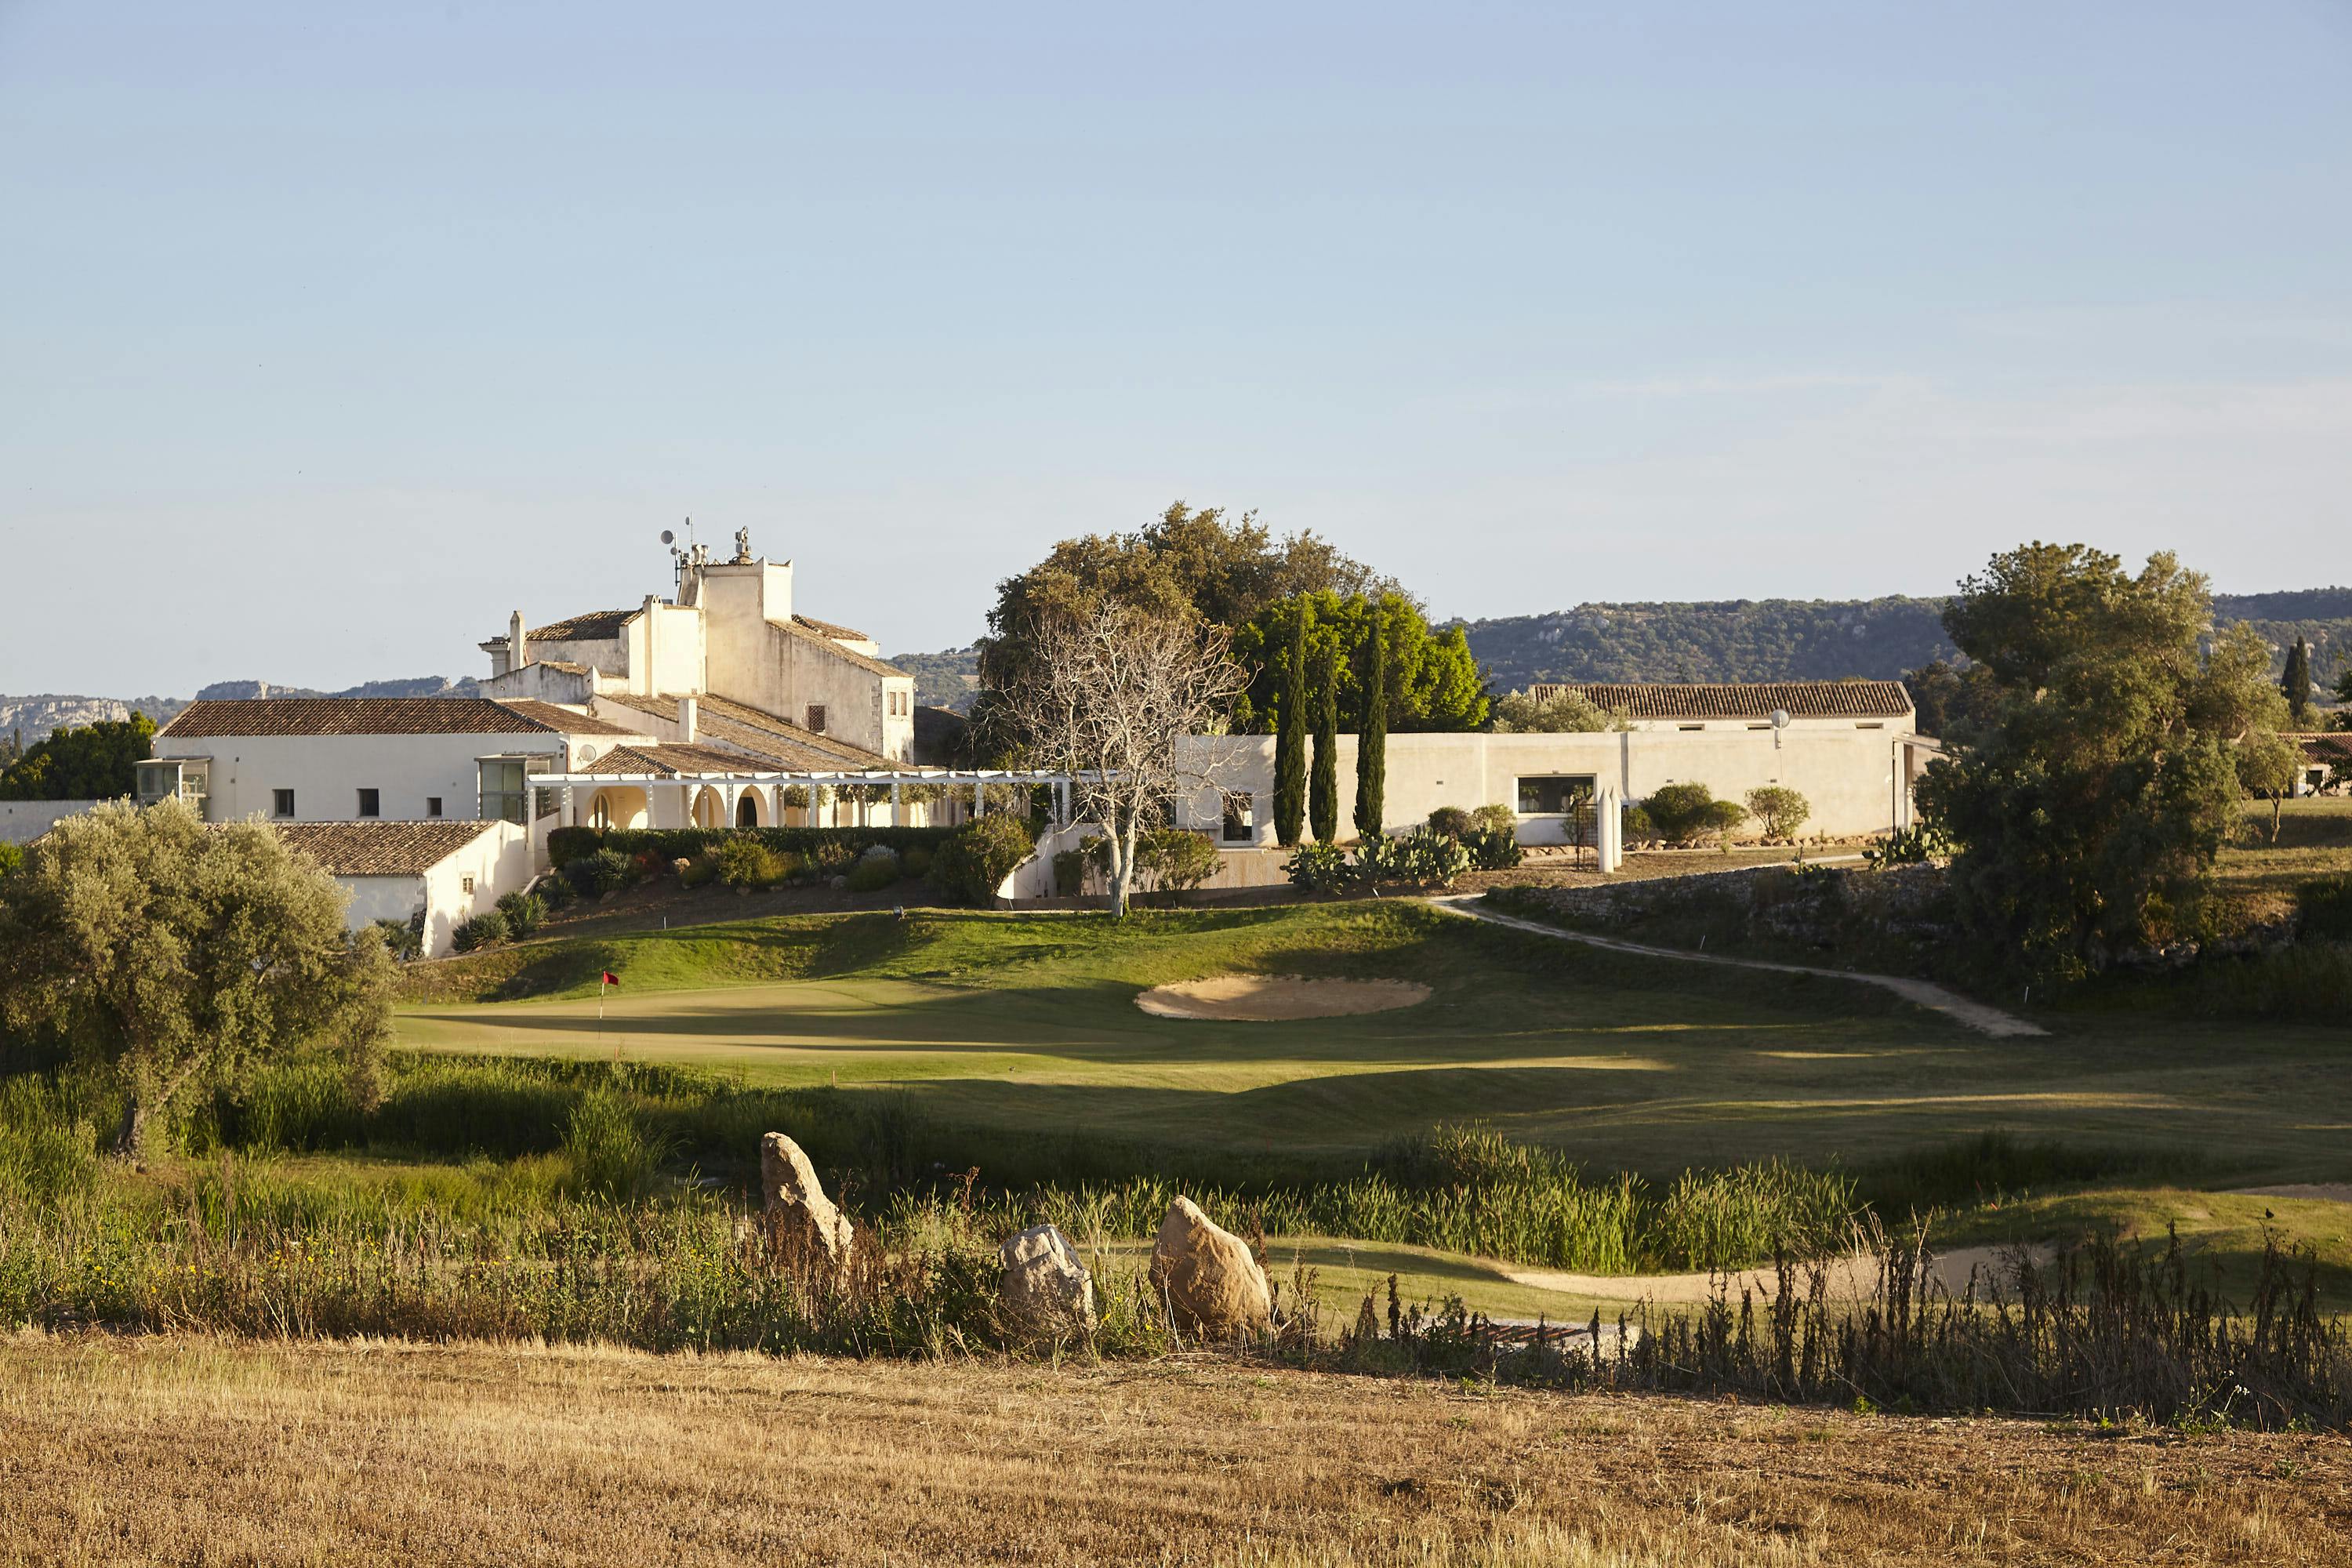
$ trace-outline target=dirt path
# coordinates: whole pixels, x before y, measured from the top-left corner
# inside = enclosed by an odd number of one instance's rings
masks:
[[[1495,911],[1475,902],[1475,895],[1434,898],[1427,900],[1433,907],[1528,932],[1622,952],[1779,973],[1811,975],[1876,985],[1990,1036],[2004,1037],[2043,1036],[2048,1031],[2036,1025],[1927,981],[1904,977],[1811,967],[1769,961],[1729,957],[1643,944],[1569,930]]]
[[[1604,1276],[1536,1269],[1506,1264],[1491,1265],[1518,1285],[1601,1300],[1678,1304],[1704,1303],[1715,1296],[1719,1276],[1705,1273],[1640,1276]],[[1958,1297],[1977,1275],[1980,1299],[1994,1280],[2005,1284],[2013,1277],[2017,1248],[1972,1246],[1930,1255],[1929,1270],[1938,1286]],[[1866,1300],[1874,1294],[1880,1275],[1876,1254],[1859,1251],[1829,1265],[1828,1289],[1832,1300]],[[1778,1288],[1774,1269],[1760,1267],[1729,1276],[1727,1296],[1736,1301],[1743,1289],[1769,1298]],[[2053,1254],[2048,1247],[2027,1249],[2040,1262]],[[1809,1283],[1801,1274],[1793,1283],[1801,1291]]]

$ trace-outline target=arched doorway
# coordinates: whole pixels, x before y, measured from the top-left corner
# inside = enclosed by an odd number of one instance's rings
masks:
[[[726,810],[718,790],[706,784],[696,794],[691,810],[691,823],[697,828],[720,828],[726,824]]]
[[[745,789],[738,799],[735,814],[735,826],[740,828],[751,828],[761,826],[761,793],[756,789]]]
[[[587,818],[588,825],[600,830],[645,828],[649,821],[646,792],[636,788],[607,787],[597,792],[590,804]]]

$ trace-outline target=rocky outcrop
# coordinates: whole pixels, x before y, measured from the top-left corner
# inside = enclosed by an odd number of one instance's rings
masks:
[[[1190,1199],[1180,1196],[1172,1203],[1159,1231],[1150,1271],[1150,1283],[1180,1332],[1217,1340],[1265,1330],[1271,1321],[1271,1296],[1266,1277],[1244,1241],[1213,1223]]]
[[[853,1225],[825,1195],[811,1162],[802,1149],[785,1134],[771,1131],[762,1138],[761,1159],[764,1218],[768,1236],[779,1247],[823,1263],[836,1271],[847,1268],[853,1239]]]
[[[1022,1339],[1054,1339],[1091,1332],[1096,1323],[1091,1277],[1059,1228],[1048,1223],[1024,1230],[1004,1241],[1001,1252],[1003,1268],[999,1294],[999,1315],[1008,1331]]]

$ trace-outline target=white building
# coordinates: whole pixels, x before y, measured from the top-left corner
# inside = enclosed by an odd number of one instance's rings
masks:
[[[282,840],[317,860],[350,896],[345,926],[356,931],[382,920],[421,921],[421,941],[425,957],[448,952],[456,928],[494,907],[501,894],[525,887],[531,880],[531,847],[525,829],[505,820],[287,822],[271,824]]]
[[[1586,685],[1570,688],[1620,718],[1623,728],[1597,733],[1391,733],[1387,739],[1382,817],[1387,832],[1407,831],[1441,807],[1511,806],[1523,844],[1598,843],[1595,811],[1602,802],[1634,805],[1666,784],[1702,783],[1717,797],[1738,801],[1759,785],[1785,786],[1804,795],[1812,811],[1803,831],[1838,837],[1885,832],[1911,822],[1911,786],[1937,746],[1916,733],[1915,710],[1899,681],[1853,681],[1725,685]],[[1201,736],[1191,741],[1187,770],[1213,782],[1181,802],[1181,824],[1217,835],[1222,847],[1242,851],[1273,845],[1274,736]],[[1343,837],[1354,838],[1356,736],[1341,735],[1337,758]]]

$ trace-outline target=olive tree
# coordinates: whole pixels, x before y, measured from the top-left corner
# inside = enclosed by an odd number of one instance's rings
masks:
[[[2284,799],[2294,794],[2304,762],[2298,746],[2275,733],[2257,732],[2249,735],[2235,747],[2234,763],[2240,784],[2250,795],[2269,800],[2273,806],[2270,842],[2275,845],[2281,830]]]
[[[1137,878],[1140,841],[1162,823],[1174,797],[1213,785],[1205,750],[1194,757],[1181,745],[1186,737],[1206,731],[1241,687],[1242,673],[1230,656],[1226,632],[1197,619],[1153,614],[1107,597],[1084,612],[1051,620],[1039,631],[1035,658],[1006,697],[1008,710],[1028,739],[1028,765],[1073,775],[1073,805],[1077,816],[1107,829],[1114,911],[1124,916]]]
[[[61,1044],[76,1057],[112,1070],[126,1096],[113,1147],[124,1156],[139,1151],[152,1119],[192,1086],[231,1081],[256,1066],[317,1041],[342,1049],[363,1102],[372,1100],[388,1014],[392,963],[375,931],[344,931],[344,894],[320,867],[257,823],[209,826],[176,801],[142,811],[122,803],[64,820],[28,849],[23,865],[0,881],[0,1044]]]

